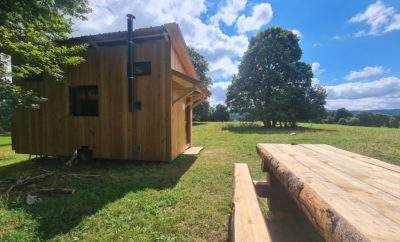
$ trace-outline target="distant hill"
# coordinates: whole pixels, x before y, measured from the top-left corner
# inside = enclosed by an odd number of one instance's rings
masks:
[[[383,114],[393,116],[400,116],[400,109],[379,109],[375,110],[366,110],[350,111],[355,114],[362,112],[369,112],[377,114]]]
[[[354,114],[357,114],[361,112],[370,112],[376,114],[383,114],[393,116],[400,116],[400,109],[378,109],[374,110],[348,110]],[[337,110],[335,110],[326,110],[329,112],[333,112]]]

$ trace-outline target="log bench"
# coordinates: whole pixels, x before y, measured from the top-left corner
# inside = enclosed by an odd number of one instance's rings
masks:
[[[296,145],[282,144],[257,144],[257,151],[262,159],[262,169],[269,173],[271,185],[280,186],[285,193],[290,197],[314,226],[321,236],[327,241],[400,241],[400,167],[371,158],[336,148],[328,145],[318,144],[300,144]]]

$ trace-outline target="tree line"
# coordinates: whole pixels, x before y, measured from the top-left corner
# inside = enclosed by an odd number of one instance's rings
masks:
[[[208,101],[204,101],[203,103],[195,107],[193,111],[193,120],[196,121],[230,121],[230,113],[228,109],[225,105],[221,104],[216,105],[215,107],[210,106],[209,102]]]
[[[335,111],[327,112],[324,118],[315,121],[322,123],[347,125],[354,126],[380,127],[400,128],[400,116],[393,116],[363,111],[355,114],[344,108],[342,108]]]

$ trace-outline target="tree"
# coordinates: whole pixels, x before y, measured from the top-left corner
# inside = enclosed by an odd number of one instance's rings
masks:
[[[261,120],[266,127],[276,126],[277,122],[282,122],[286,125],[296,126],[297,121],[302,120],[311,120],[324,113],[324,107],[326,94],[322,87],[312,86],[311,81],[313,75],[311,70],[311,66],[300,61],[302,54],[299,44],[299,38],[290,31],[279,28],[270,28],[254,36],[250,41],[248,49],[245,53],[239,66],[239,71],[238,75],[234,76],[231,84],[228,89],[227,96],[227,103],[232,112],[237,113],[256,120]]]
[[[400,117],[398,117],[390,116],[389,121],[389,127],[394,128],[399,128],[400,124]]]
[[[354,117],[350,117],[352,118],[348,119],[347,124],[353,126],[358,126],[360,124],[360,120],[356,117],[352,116]]]
[[[189,54],[190,55],[196,71],[196,73],[199,79],[203,84],[204,86],[208,88],[211,84],[211,79],[209,75],[209,69],[207,60],[193,48],[189,46],[188,50]],[[197,106],[193,109],[193,116],[194,120],[199,121],[206,121],[210,119],[210,111],[211,113],[209,102],[207,101],[203,101],[202,103]]]
[[[210,120],[210,118],[211,112],[209,103],[206,99],[206,101],[204,101],[193,109],[193,120],[198,121],[206,121]]]
[[[199,79],[203,84],[204,86],[208,88],[211,84],[212,83],[211,79],[209,75],[209,71],[208,62],[205,58],[205,57],[198,53],[194,48],[190,47],[188,47],[188,51],[194,65],[196,72],[197,75]]]
[[[211,116],[211,120],[216,121],[229,121],[230,119],[230,115],[228,110],[226,106],[221,104],[218,104],[215,108]]]
[[[341,118],[338,120],[338,124],[343,125],[347,125],[348,123],[346,119],[345,118]]]
[[[341,118],[346,119],[351,117],[354,115],[351,112],[344,108],[341,108],[336,111],[335,110],[334,117],[335,122],[338,122]]]
[[[86,45],[67,46],[62,43],[69,36],[72,31],[71,27],[72,23],[71,18],[76,18],[85,19],[85,15],[89,12],[88,4],[87,0],[72,0],[68,1],[60,0],[54,0],[50,1],[42,0],[29,1],[21,0],[0,0],[0,52],[11,57],[13,78],[32,78],[43,75],[48,76],[50,80],[60,81],[64,79],[64,69],[69,66],[74,66],[85,60],[78,55],[85,49]],[[31,107],[36,108],[43,99],[38,97],[33,91],[24,89],[14,85],[9,81],[8,76],[11,74],[7,72],[6,67],[7,63],[1,60],[0,67],[0,101],[8,103],[16,106]]]
[[[373,118],[373,114],[368,112],[361,112],[356,115],[356,116],[359,120],[360,125],[363,126],[373,126],[374,122]]]

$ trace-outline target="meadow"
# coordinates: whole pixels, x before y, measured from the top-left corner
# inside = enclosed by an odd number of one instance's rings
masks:
[[[40,174],[45,170],[59,174],[35,185],[11,192],[9,197],[0,197],[0,241],[32,241],[39,240],[72,241],[82,240],[91,241],[127,241],[158,241],[226,241],[228,234],[228,225],[231,208],[233,163],[242,162],[249,164],[253,180],[265,180],[265,174],[260,171],[260,161],[255,149],[256,143],[324,143],[400,165],[400,129],[359,127],[318,124],[301,124],[298,129],[264,129],[258,123],[218,122],[194,123],[193,131],[194,145],[205,147],[198,157],[188,157],[182,156],[170,163],[153,163],[101,160],[80,163],[73,167],[66,167],[64,163],[55,158],[29,160],[27,155],[16,154],[11,150],[10,137],[6,135],[0,136],[0,180],[13,179]],[[25,195],[32,186],[48,187],[68,187],[76,190],[75,194],[43,196],[40,202],[30,205],[25,204]],[[77,177],[66,175],[72,173],[101,175],[97,177]]]

